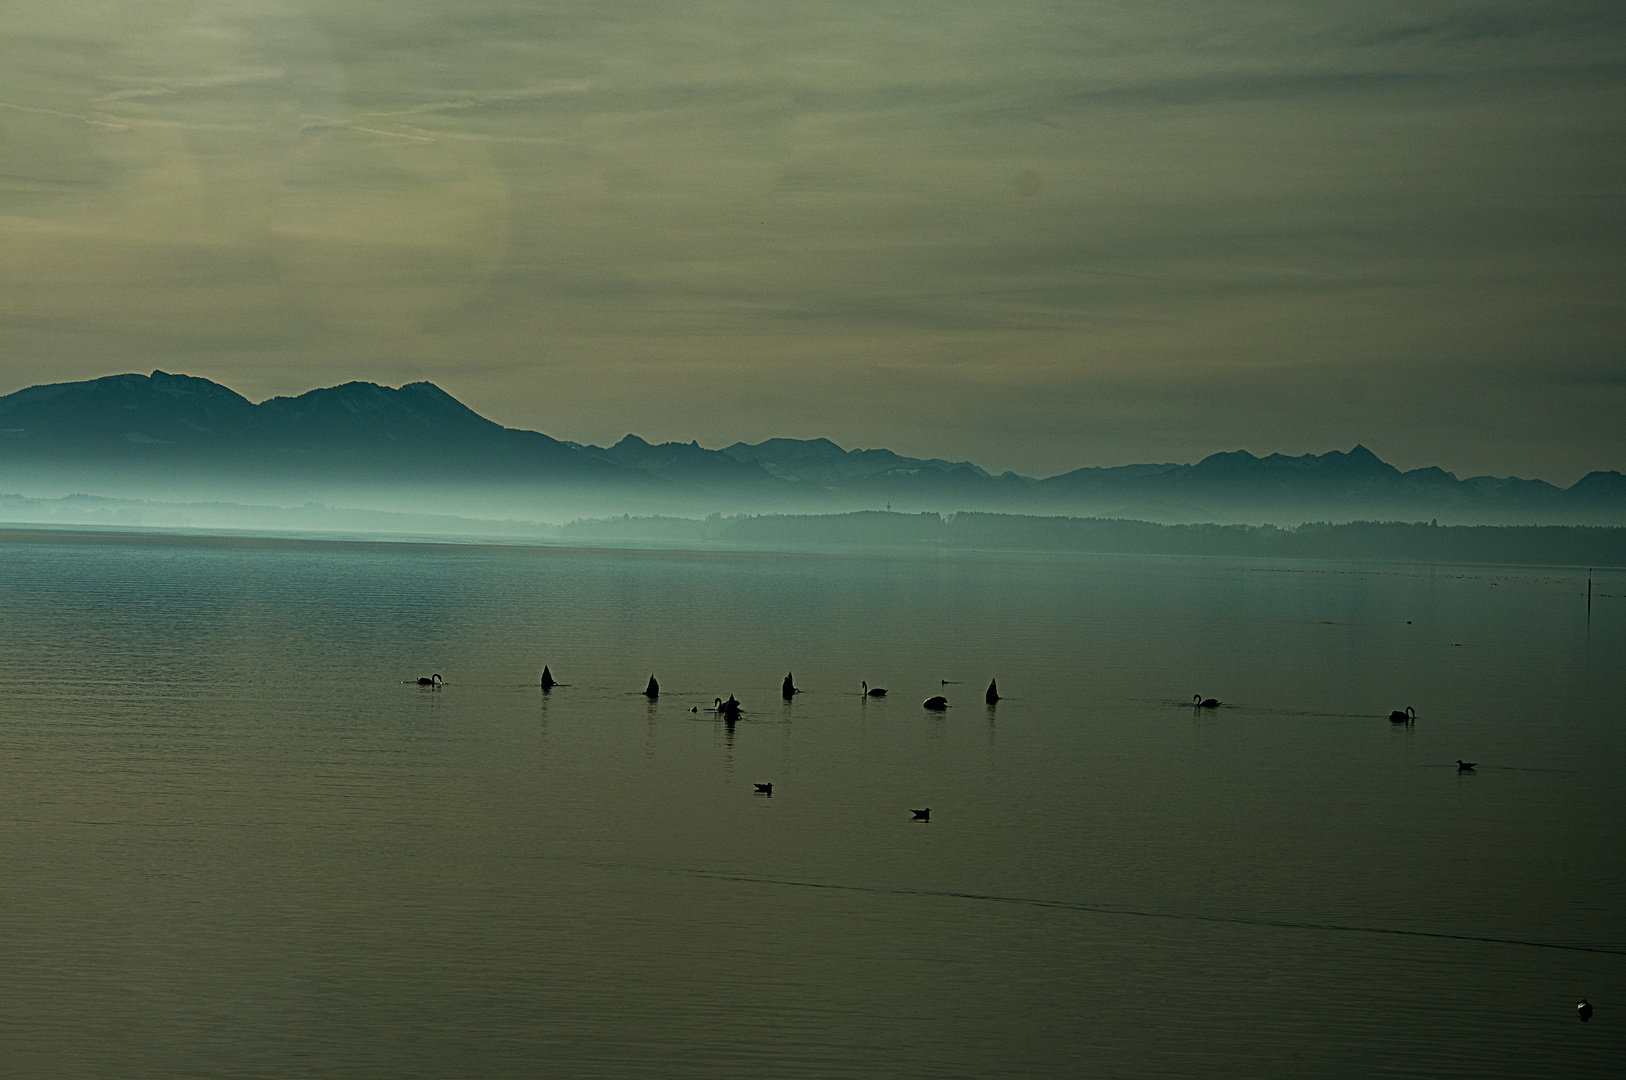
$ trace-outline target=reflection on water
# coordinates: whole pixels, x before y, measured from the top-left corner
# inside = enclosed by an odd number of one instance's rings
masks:
[[[1187,560],[842,558],[1,534],[0,824],[8,870],[0,880],[0,1065],[13,1075],[320,1076],[1609,1076],[1626,1056],[1626,841],[1619,785],[1626,762],[1626,608],[1600,583],[1587,618],[1585,571],[1405,570]]]

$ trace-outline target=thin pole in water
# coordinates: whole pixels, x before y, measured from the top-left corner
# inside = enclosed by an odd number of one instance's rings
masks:
[[[1587,603],[1587,613],[1589,618],[1592,605],[1592,568],[1589,568]]]

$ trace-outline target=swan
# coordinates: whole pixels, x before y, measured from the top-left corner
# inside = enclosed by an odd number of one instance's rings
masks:
[[[926,709],[936,711],[943,711],[949,706],[946,697],[940,696],[935,696],[926,700],[922,705]]]
[[[913,820],[922,821],[928,821],[930,814],[930,808],[924,808],[922,809],[911,809]]]
[[[643,694],[651,700],[657,699],[659,694],[659,685],[653,673]]]
[[[769,782],[767,783],[755,783],[754,786],[756,793],[771,796],[773,792],[773,783]]]
[[[444,681],[441,675],[437,673],[429,677],[419,677],[416,681],[417,685],[438,688]]]
[[[1000,697],[997,691],[997,680],[991,680],[990,684],[985,694],[985,702],[990,706],[996,704]]]
[[[714,710],[729,720],[739,719],[742,709],[741,705],[731,693],[729,700],[724,701],[720,698],[715,699]]]
[[[1458,759],[1457,764],[1459,773],[1464,772],[1469,772],[1474,771],[1477,763],[1471,763]]]
[[[877,698],[886,696],[887,690],[883,688],[869,688],[866,682],[861,680],[861,685],[862,695],[868,697]]]
[[[788,672],[782,684],[782,696],[786,701],[791,700],[794,695],[801,692],[794,684],[792,674]]]
[[[540,685],[543,690],[548,690],[552,688],[557,684],[547,665],[545,665],[540,680]]]
[[[1393,711],[1389,714],[1390,721],[1396,723],[1405,723],[1416,719],[1416,713],[1413,707],[1408,706],[1404,711],[1397,710]]]
[[[1593,1008],[1587,999],[1583,998],[1578,1003],[1576,1007],[1578,1018],[1583,1022],[1589,1021],[1593,1012]]]
[[[1204,698],[1199,694],[1194,694],[1194,707],[1201,708],[1215,708],[1219,707],[1221,703],[1218,699],[1212,698]]]

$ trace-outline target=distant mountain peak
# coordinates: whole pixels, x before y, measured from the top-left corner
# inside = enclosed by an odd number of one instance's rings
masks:
[[[365,492],[377,486],[475,499],[482,485],[496,485],[509,497],[537,499],[544,490],[592,490],[605,500],[648,498],[658,503],[619,503],[614,512],[658,505],[663,513],[795,512],[906,507],[911,511],[1032,512],[1192,521],[1400,520],[1626,522],[1626,479],[1617,472],[1594,472],[1566,491],[1540,481],[1475,477],[1463,480],[1432,466],[1402,473],[1359,442],[1347,451],[1259,457],[1243,448],[1209,455],[1196,463],[1084,468],[1039,481],[1007,471],[996,477],[970,462],[911,458],[883,448],[847,450],[827,438],[777,438],[710,451],[694,441],[653,444],[630,432],[609,449],[557,441],[537,432],[506,428],[476,413],[431,380],[394,387],[358,380],[255,403],[208,379],[158,370],[26,388],[0,398],[0,485],[25,474],[77,477],[74,489],[128,495],[127,481],[169,486],[212,481],[228,497],[246,481],[281,484],[281,490]]]

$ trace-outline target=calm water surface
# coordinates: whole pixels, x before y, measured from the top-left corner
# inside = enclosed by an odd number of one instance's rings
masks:
[[[1626,1052],[1626,574],[1600,574],[1588,619],[1584,576],[1567,571],[1097,558],[927,558],[601,551],[11,533],[0,533],[0,845],[0,1071],[17,1076],[791,1077],[1620,1076]],[[703,710],[732,692],[747,708],[736,725]],[[544,696],[535,685],[544,662],[565,685]],[[785,705],[778,685],[788,669],[805,692]],[[991,710],[981,700],[990,676],[1007,697]],[[407,681],[436,671],[447,683],[435,693]],[[1409,704],[1420,716],[1410,727],[1385,718]],[[654,704],[639,694],[652,671],[663,688]],[[1573,1013],[1582,995],[1598,1009],[1586,1026]],[[946,714],[920,708],[935,693],[950,697]],[[1227,703],[1195,714],[1194,691]],[[865,702],[860,679],[891,693]]]

